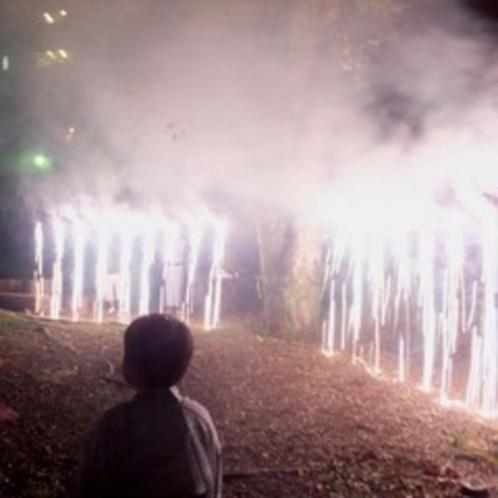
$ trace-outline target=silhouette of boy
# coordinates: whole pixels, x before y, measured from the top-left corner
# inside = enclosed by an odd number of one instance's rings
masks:
[[[180,395],[175,386],[187,371],[193,352],[193,339],[189,328],[179,320],[157,314],[139,317],[129,325],[124,334],[124,348],[123,371],[126,381],[138,391],[131,401],[119,405],[106,412],[101,418],[88,443],[82,464],[77,493],[78,498],[221,498],[221,450],[215,427],[207,410],[196,402]]]

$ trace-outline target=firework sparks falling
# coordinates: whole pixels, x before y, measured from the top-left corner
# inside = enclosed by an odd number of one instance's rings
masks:
[[[183,319],[190,320],[198,308],[206,311],[203,321],[207,329],[212,329],[219,325],[222,296],[223,263],[226,239],[226,223],[211,215],[202,214],[198,218],[190,217],[187,225],[172,221],[158,214],[158,210],[143,213],[119,208],[107,208],[98,213],[93,209],[86,206],[79,209],[65,207],[51,220],[54,262],[49,314],[54,320],[66,316],[75,321],[89,316],[83,316],[83,302],[87,299],[93,303],[93,319],[100,323],[114,315],[123,323],[128,323],[133,315],[156,311],[173,313],[180,312]],[[42,298],[43,266],[43,226],[38,222],[35,226],[35,305],[39,314],[43,314]],[[208,253],[211,262],[208,287],[202,303],[198,303],[198,268],[201,258],[206,259]],[[214,235],[212,247],[208,247],[204,233],[211,230]],[[70,252],[65,260],[66,241]]]
[[[73,231],[74,259],[73,283],[71,309],[72,313],[72,318],[74,321],[78,320],[83,301],[83,293],[85,254],[86,237],[87,237],[85,224],[81,220],[77,219],[72,224]]]
[[[423,353],[423,373],[421,386],[423,390],[430,391],[432,387],[435,352],[436,330],[436,316],[434,298],[435,289],[434,276],[434,235],[431,229],[421,233],[420,282],[420,291],[419,304],[422,309]]]
[[[496,411],[497,391],[498,382],[497,371],[497,308],[496,310],[498,267],[498,234],[497,230],[498,224],[496,213],[490,212],[483,223],[484,253],[484,267],[483,272],[485,284],[485,310],[482,331],[482,352],[480,356],[482,360],[481,371],[482,397],[482,408],[485,415],[490,416]]]
[[[147,313],[149,309],[150,297],[150,270],[154,260],[155,248],[155,236],[156,234],[154,225],[152,223],[146,225],[142,235],[142,263],[140,283],[140,298],[139,313],[143,315]]]
[[[120,238],[120,257],[119,261],[120,265],[119,276],[119,289],[118,293],[119,307],[119,318],[122,323],[128,323],[131,315],[131,286],[130,271],[132,256],[133,233],[125,229],[121,229]]]
[[[346,352],[375,375],[381,374],[381,368],[396,372],[397,381],[416,381],[424,391],[437,391],[441,404],[465,406],[488,417],[498,415],[498,318],[496,299],[498,288],[498,215],[494,206],[481,195],[455,189],[455,195],[459,200],[458,209],[444,208],[435,203],[421,210],[418,218],[413,211],[390,213],[386,210],[369,208],[383,220],[366,225],[358,207],[350,209],[353,218],[349,223],[339,220],[334,223],[334,250],[326,256],[323,288],[330,291],[323,327],[322,350],[328,357],[337,352]],[[338,333],[338,325],[347,316],[346,333]],[[467,224],[474,235],[466,242]],[[467,252],[469,244],[477,245],[480,249]],[[466,269],[470,257],[474,258],[471,269]],[[467,380],[461,377],[467,371]]]
[[[202,229],[202,224],[200,221],[190,219],[188,226],[189,254],[188,258],[187,279],[186,289],[183,314],[186,322],[193,311],[192,296],[193,298],[193,287],[197,274],[198,262],[203,230]]]
[[[54,236],[54,259],[52,281],[51,299],[50,306],[50,318],[55,319],[59,319],[62,306],[63,292],[63,279],[62,264],[64,255],[65,239],[65,227],[63,222],[59,217],[55,216],[52,221],[52,225]]]
[[[227,228],[225,222],[219,221],[215,224],[214,235],[214,242],[212,262],[209,274],[208,291],[205,300],[205,305],[204,328],[207,330],[211,330],[217,326],[219,322],[222,292],[222,277],[221,273],[224,256],[225,248]]]
[[[44,247],[43,228],[41,223],[37,222],[35,225],[34,239],[35,247],[35,265],[34,276],[35,298],[35,313],[41,314],[42,310],[44,293],[43,266],[43,254]]]
[[[180,239],[180,229],[177,223],[165,220],[163,228],[162,259],[163,257],[163,273],[162,277],[165,282],[168,282],[166,289],[162,288],[162,293],[160,299],[160,307],[162,313],[165,309],[167,304],[173,302],[173,293],[170,288],[177,289],[179,288],[178,276],[174,271]]]
[[[108,256],[108,233],[105,226],[100,226],[98,232],[97,260],[96,267],[96,272],[95,287],[96,291],[95,306],[94,312],[96,321],[100,323],[103,321],[104,313],[104,303]]]

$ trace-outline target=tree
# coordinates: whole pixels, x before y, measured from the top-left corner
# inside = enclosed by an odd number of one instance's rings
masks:
[[[332,139],[326,132],[330,115],[323,109],[329,101],[326,94],[326,89],[345,82],[346,85],[363,85],[368,64],[379,46],[379,37],[385,27],[392,27],[392,17],[399,17],[405,5],[403,0],[366,1],[319,0],[308,2],[292,2],[287,4],[290,9],[288,36],[290,41],[291,76],[294,80],[295,94],[298,100],[294,108],[287,132],[292,154],[304,169],[310,164],[322,164],[325,142]],[[258,222],[258,236],[262,278],[264,315],[267,329],[270,334],[285,334],[313,338],[318,336],[321,325],[321,290],[323,234],[319,228],[301,217],[274,209],[267,209]],[[364,28],[369,22],[374,28]]]

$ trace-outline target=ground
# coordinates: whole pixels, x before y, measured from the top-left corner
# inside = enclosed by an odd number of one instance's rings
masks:
[[[498,466],[498,427],[460,411],[448,410],[438,406],[429,396],[407,386],[373,378],[361,369],[340,358],[326,359],[314,346],[260,337],[257,331],[240,325],[226,330],[196,334],[196,352],[191,369],[182,386],[182,391],[206,405],[212,414],[223,442],[224,497],[455,497],[461,495],[462,481],[480,481],[488,485],[493,496]],[[43,321],[29,316],[0,312],[0,428],[0,497],[69,497],[85,435],[102,410],[134,394],[121,383],[118,371],[123,327]]]

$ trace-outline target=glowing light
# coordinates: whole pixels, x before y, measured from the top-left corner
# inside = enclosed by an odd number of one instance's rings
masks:
[[[45,22],[50,25],[55,23],[55,20],[51,14],[47,12],[44,12],[43,15]]]
[[[51,168],[51,162],[49,158],[41,154],[37,154],[33,156],[33,164],[35,168],[41,171],[45,171]]]
[[[65,237],[65,227],[62,220],[55,216],[52,221],[52,225],[54,237],[54,258],[51,295],[50,314],[50,318],[55,319],[59,319],[61,313],[63,293],[63,283],[62,264],[64,255]]]
[[[485,289],[484,301],[485,305],[484,322],[482,328],[481,378],[482,392],[482,412],[488,416],[496,410],[498,379],[498,369],[497,360],[498,356],[497,341],[497,294],[498,288],[497,284],[498,272],[498,220],[496,214],[492,209],[483,221],[483,237],[484,243],[483,270]]]
[[[371,249],[369,253],[370,257],[369,266],[370,270],[369,279],[372,297],[371,302],[371,308],[372,318],[374,322],[374,369],[380,372],[380,346],[381,336],[380,329],[383,322],[384,274],[385,274],[384,265],[384,248],[382,242],[382,238],[377,235],[371,240]]]
[[[163,227],[163,243],[162,247],[163,269],[163,281],[167,283],[166,287],[162,285],[162,294],[160,297],[160,307],[161,311],[165,310],[168,304],[173,305],[175,293],[174,290],[176,290],[180,287],[181,283],[179,282],[178,273],[174,271],[180,238],[180,227],[175,223],[165,220]]]
[[[459,294],[463,294],[460,287],[463,283],[464,249],[463,231],[460,225],[457,217],[452,217],[449,221],[447,232],[447,255],[448,267],[446,271],[443,286],[443,297],[441,323],[440,329],[442,345],[442,358],[441,377],[440,396],[442,403],[450,397],[450,393],[453,370],[453,358],[456,352],[460,321],[463,325],[464,319],[462,314],[462,320],[459,320],[459,316],[462,310],[459,303]]]
[[[119,284],[118,298],[119,300],[119,318],[122,323],[127,323],[130,321],[131,313],[131,285],[130,272],[132,256],[132,246],[134,235],[130,230],[122,229],[120,235],[120,246],[121,244],[120,257]]]
[[[65,17],[67,16],[67,11],[63,9],[62,8],[59,12],[60,16]]]
[[[364,242],[361,237],[357,236],[352,242],[351,249],[352,254],[353,276],[352,290],[353,294],[352,298],[352,302],[349,315],[349,330],[351,330],[353,335],[352,342],[353,346],[353,358],[358,356],[359,352],[358,347],[362,325],[363,303],[363,295],[364,283],[363,274],[364,264],[363,260],[364,254]]]
[[[403,202],[397,207],[380,199],[353,197],[352,204],[340,196],[331,203],[333,209],[321,211],[332,222],[334,237],[333,248],[326,258],[323,289],[328,288],[330,293],[327,319],[322,323],[322,350],[328,357],[339,351],[348,353],[354,362],[365,366],[370,373],[377,376],[381,373],[383,355],[397,355],[394,371],[398,381],[404,382],[419,374],[420,386],[425,392],[437,387],[441,404],[445,406],[466,406],[488,418],[498,416],[498,241],[498,210],[485,197],[464,184],[456,184],[454,205],[443,208],[427,198],[420,204],[409,206]],[[461,392],[455,382],[456,359],[468,355],[469,363],[465,396],[457,400],[455,392]],[[473,256],[472,271],[467,271],[466,230],[470,230],[472,244],[479,243],[482,251]]]
[[[54,235],[54,260],[52,286],[50,301],[50,318],[57,319],[61,317],[62,303],[68,303],[68,315],[75,321],[83,318],[91,318],[100,323],[115,313],[121,322],[128,323],[134,313],[144,314],[158,310],[164,313],[168,301],[174,312],[180,310],[185,321],[192,319],[196,310],[206,307],[207,313],[204,317],[205,328],[210,329],[219,326],[222,298],[223,263],[227,230],[225,222],[205,213],[197,217],[191,217],[187,224],[166,220],[157,209],[142,213],[119,207],[115,208],[105,205],[99,209],[94,207],[88,202],[83,202],[80,207],[63,206],[53,218],[51,224]],[[34,280],[36,301],[41,303],[42,293],[39,289],[43,244],[41,223],[35,226],[35,265]],[[198,292],[199,261],[201,251],[212,259],[209,274],[209,289],[207,299]],[[213,244],[209,247],[202,245],[204,231],[213,230]],[[93,313],[89,316],[84,315],[84,300],[93,303]],[[69,253],[65,259],[66,238]],[[37,312],[42,314],[41,306],[37,305]],[[92,275],[92,279],[87,279],[87,274]],[[63,263],[72,262],[71,267]]]
[[[401,335],[399,339],[398,363],[398,381],[401,382],[405,382],[406,380],[405,356],[405,344],[404,339]]]
[[[211,330],[217,327],[220,317],[220,312],[222,288],[222,266],[224,257],[227,229],[226,224],[220,221],[215,225],[213,256],[212,263],[209,275],[207,296],[206,294],[205,301],[204,326],[205,330]]]
[[[58,53],[62,59],[67,59],[68,57],[68,55],[67,51],[63,49],[59,49],[58,52]]]
[[[328,319],[324,324],[324,331],[325,335],[322,341],[322,352],[327,356],[332,356],[334,353],[334,346],[336,330],[336,315],[335,290],[336,282],[334,278],[330,278],[329,297],[329,315]]]
[[[102,225],[99,229],[98,234],[97,260],[96,271],[95,289],[96,289],[95,307],[94,312],[96,321],[100,323],[103,321],[104,313],[104,303],[106,279],[107,275],[109,234],[106,226]]]
[[[71,304],[72,318],[74,321],[78,320],[83,300],[83,292],[85,253],[85,247],[87,234],[86,231],[86,227],[82,221],[77,218],[73,223],[72,227],[73,231],[74,257],[73,284],[72,299]]]
[[[65,138],[66,142],[69,142],[73,140],[76,130],[74,127],[69,127],[67,130],[67,132]]]
[[[149,312],[150,292],[150,274],[152,263],[153,265],[155,250],[155,227],[153,226],[146,226],[142,234],[142,266],[141,275],[140,298],[140,303],[139,310],[140,314],[145,314]]]
[[[202,239],[203,229],[203,225],[201,221],[191,219],[189,222],[188,232],[189,252],[187,274],[187,282],[183,314],[184,319],[188,322],[190,317],[193,313],[193,303],[192,299],[193,293],[193,288],[197,273],[199,254]]]
[[[10,67],[10,60],[8,56],[7,55],[3,55],[1,59],[1,67],[4,72],[8,71]]]
[[[43,253],[44,245],[43,228],[41,222],[37,222],[35,225],[34,239],[35,245],[35,266],[34,275],[35,297],[35,305],[34,307],[35,313],[41,314],[43,310],[44,287],[43,268]]]
[[[436,322],[434,296],[434,235],[430,229],[421,234],[420,261],[420,303],[422,307],[422,326],[424,351],[423,362],[423,373],[421,386],[423,390],[428,391],[432,388],[436,340]]]

